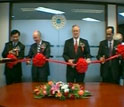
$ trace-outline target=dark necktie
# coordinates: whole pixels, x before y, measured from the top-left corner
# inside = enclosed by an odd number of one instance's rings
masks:
[[[14,41],[13,45],[14,49],[16,47],[16,43]]]
[[[77,53],[78,47],[77,41],[76,39],[74,47],[75,53]]]
[[[109,56],[112,56],[112,41],[110,41],[109,46]]]

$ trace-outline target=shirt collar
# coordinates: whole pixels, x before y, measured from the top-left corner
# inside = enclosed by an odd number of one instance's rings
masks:
[[[109,42],[113,43],[114,42],[113,38],[110,42],[108,39],[108,43],[111,43]]]
[[[73,38],[74,42],[77,40],[78,43],[80,39],[81,38],[76,38],[78,39]]]
[[[42,43],[42,39],[39,44],[38,42],[38,45],[41,45]]]
[[[17,45],[18,44],[18,40],[17,42],[12,42],[13,45]]]

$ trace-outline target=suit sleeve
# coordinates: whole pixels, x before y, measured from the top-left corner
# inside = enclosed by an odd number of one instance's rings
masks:
[[[49,58],[50,56],[50,43],[47,43],[47,45],[45,53],[46,58]]]
[[[5,58],[7,57],[7,55],[9,52],[10,51],[7,43],[6,42],[4,49],[2,53],[2,57]]]
[[[31,45],[29,52],[27,56],[28,58],[32,58],[33,57],[33,53],[32,48],[33,50],[33,45]]]
[[[65,61],[68,61],[70,58],[68,54],[68,48],[69,50],[68,45],[68,41],[66,41],[64,47],[63,57]]]
[[[90,53],[90,49],[88,41],[85,41],[86,46],[85,49],[85,56],[86,58],[90,58],[91,57]]]

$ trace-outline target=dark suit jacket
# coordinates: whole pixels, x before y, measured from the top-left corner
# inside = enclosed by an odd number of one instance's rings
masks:
[[[47,57],[45,58],[49,58],[50,56],[50,43],[45,41],[44,42],[43,40],[41,45],[45,44],[43,45],[45,45],[45,49],[42,51],[41,49],[41,53],[45,56]],[[35,43],[31,45],[30,50],[28,56],[30,58],[34,57],[37,53],[37,43]],[[48,76],[50,72],[49,71],[49,63],[48,62],[42,67],[46,68],[46,72]],[[32,65],[32,67],[36,67],[34,66]],[[32,70],[32,72],[33,72],[33,71]]]
[[[80,38],[79,43],[78,49],[77,53],[75,53],[74,48],[74,43],[73,38],[66,40],[64,47],[64,48],[63,56],[66,62],[67,61],[70,59],[74,59],[75,61],[74,60],[75,64],[79,58],[90,58],[90,50],[89,45],[87,40]],[[84,49],[83,51],[80,44],[84,44],[85,46],[84,45]]]
[[[5,74],[9,72],[9,71],[12,72],[9,70],[13,70],[19,73],[16,74],[21,76],[22,74],[22,70],[21,63],[19,63],[17,64],[11,69],[9,69],[5,64]],[[6,58],[10,50],[12,50],[14,48],[13,45],[12,41],[11,41],[7,43],[6,42],[5,47],[2,53],[3,58]],[[25,46],[20,42],[18,42],[16,46],[18,46],[20,48],[19,55],[16,57],[20,58],[23,58],[24,56],[24,52]]]
[[[98,52],[97,59],[100,59],[100,56],[101,58],[104,54],[105,58],[108,58],[109,56],[109,52],[108,41],[106,40],[104,40],[100,42],[99,48]],[[118,58],[111,60],[111,66],[112,64],[111,68],[113,72],[119,73],[119,58]],[[105,62],[107,63],[101,64],[101,75],[105,72],[103,71],[107,71],[109,66],[109,62]],[[114,40],[113,48],[112,55],[115,55],[116,53],[116,48],[119,43],[120,45],[120,42]]]

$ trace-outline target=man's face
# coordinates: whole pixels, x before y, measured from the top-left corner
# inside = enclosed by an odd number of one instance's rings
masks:
[[[39,43],[41,39],[39,34],[37,33],[39,32],[34,32],[33,34],[33,38],[36,43]]]
[[[18,42],[19,40],[19,34],[17,32],[15,35],[14,33],[11,37],[11,40],[14,42]]]
[[[110,28],[106,30],[106,38],[109,40],[111,40],[113,37],[112,29]]]
[[[77,39],[79,37],[80,33],[80,28],[77,26],[73,27],[72,30],[73,38]]]

